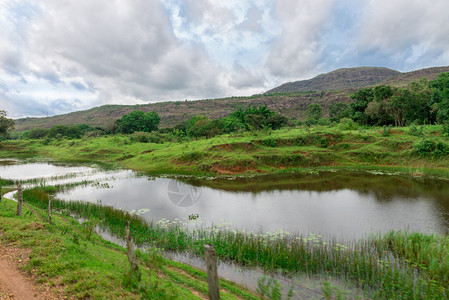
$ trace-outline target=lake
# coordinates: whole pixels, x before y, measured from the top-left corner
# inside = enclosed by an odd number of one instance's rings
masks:
[[[89,201],[109,205],[139,214],[147,220],[157,222],[187,222],[189,218],[197,218],[202,226],[214,225],[256,232],[286,232],[297,235],[321,234],[325,237],[347,240],[360,238],[372,233],[387,232],[391,230],[406,230],[445,234],[449,234],[449,182],[444,180],[363,172],[324,172],[298,175],[266,176],[251,178],[223,179],[202,179],[183,177],[177,178],[151,177],[125,170],[103,170],[94,166],[72,165],[57,165],[46,162],[23,163],[19,161],[3,161],[0,165],[0,177],[10,179],[33,180],[40,178],[47,184],[54,184],[85,180],[90,180],[90,184],[78,186],[55,196],[60,199]]]

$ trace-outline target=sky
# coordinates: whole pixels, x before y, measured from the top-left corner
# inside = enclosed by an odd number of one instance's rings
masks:
[[[204,99],[258,94],[286,82],[306,79],[340,68],[367,66],[385,67],[404,72],[430,67],[449,65],[449,0],[189,0],[180,1],[172,0],[0,0],[0,110],[6,110],[11,118],[52,116],[108,104],[143,104],[163,101]]]

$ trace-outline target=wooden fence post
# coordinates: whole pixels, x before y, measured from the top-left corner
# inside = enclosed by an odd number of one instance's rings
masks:
[[[125,231],[127,247],[128,259],[131,265],[131,267],[134,271],[138,271],[138,266],[136,258],[134,249],[134,245],[130,232],[130,220],[126,221]]]
[[[22,189],[20,181],[17,181],[17,189],[18,187],[17,196],[17,203],[18,201],[17,208],[17,216],[21,216],[22,212],[22,206],[23,198]]]
[[[49,221],[50,225],[53,225],[52,221],[51,206],[51,200],[49,197],[48,204],[48,209]]]
[[[0,204],[2,200],[2,188],[0,185]]]
[[[217,270],[217,265],[216,252],[214,246],[209,244],[205,244],[205,254],[207,273],[207,278],[209,290],[209,299],[214,300],[218,300],[219,298],[219,288]]]

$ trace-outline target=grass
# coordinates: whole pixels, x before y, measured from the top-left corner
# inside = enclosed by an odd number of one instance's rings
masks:
[[[346,244],[342,244],[335,240],[325,242],[320,236],[311,234],[305,237],[293,237],[287,232],[278,232],[259,234],[231,230],[221,226],[206,228],[193,227],[186,223],[161,221],[156,224],[147,222],[137,216],[109,207],[105,207],[91,203],[52,200],[54,209],[74,214],[79,217],[100,220],[99,225],[118,237],[124,237],[124,223],[130,219],[132,235],[139,244],[147,244],[173,251],[188,251],[202,256],[205,242],[215,245],[218,257],[252,267],[260,267],[271,272],[284,272],[290,274],[298,274],[332,276],[352,281],[355,285],[364,290],[367,296],[378,299],[393,298],[397,299],[430,298],[442,299],[448,297],[449,275],[449,236],[425,235],[420,233],[392,232],[383,236],[375,236]],[[35,188],[24,192],[24,198],[29,202],[44,209],[47,205],[48,195],[42,188]],[[192,277],[174,273],[169,267],[167,273],[178,283],[187,284]],[[199,284],[194,287],[199,292],[204,290],[204,285]]]
[[[140,280],[131,274],[126,254],[126,250],[104,240],[95,233],[90,225],[97,221],[91,220],[81,224],[71,217],[57,213],[53,213],[53,225],[49,225],[47,211],[36,206],[29,202],[25,204],[22,217],[15,216],[16,203],[4,198],[0,203],[0,243],[11,244],[15,247],[29,249],[30,253],[28,262],[24,265],[24,270],[35,275],[38,283],[45,283],[58,289],[62,287],[64,295],[71,298],[114,299],[134,299],[138,298],[153,299],[198,299],[207,297],[206,276],[203,272],[188,266],[167,260],[153,251],[146,252],[138,251],[137,255],[141,274]],[[223,294],[223,299],[257,299],[256,295],[226,280],[221,280],[220,284]]]
[[[16,152],[25,153],[30,156],[42,156],[61,161],[80,162],[96,162],[155,174],[181,174],[203,176],[251,176],[263,174],[288,173],[296,173],[310,170],[367,169],[374,169],[411,174],[421,174],[449,178],[449,137],[444,134],[442,126],[431,125],[422,127],[419,137],[407,127],[389,129],[389,134],[385,136],[383,128],[363,128],[356,130],[341,130],[336,127],[317,126],[310,128],[303,127],[273,131],[249,132],[238,134],[217,136],[213,138],[178,142],[172,140],[161,143],[141,143],[129,136],[110,136],[95,138],[85,138],[77,140],[18,140],[0,143],[0,157],[15,157]]]

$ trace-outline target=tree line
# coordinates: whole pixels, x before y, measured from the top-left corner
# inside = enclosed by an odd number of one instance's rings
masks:
[[[412,124],[443,124],[449,122],[449,73],[442,73],[434,80],[427,82],[423,80],[419,82],[413,82],[407,87],[400,88],[383,85],[362,89],[350,96],[355,101],[348,105],[341,103],[331,104],[329,107],[329,120],[336,122],[343,118],[349,118],[362,125],[375,126],[404,126]]]

